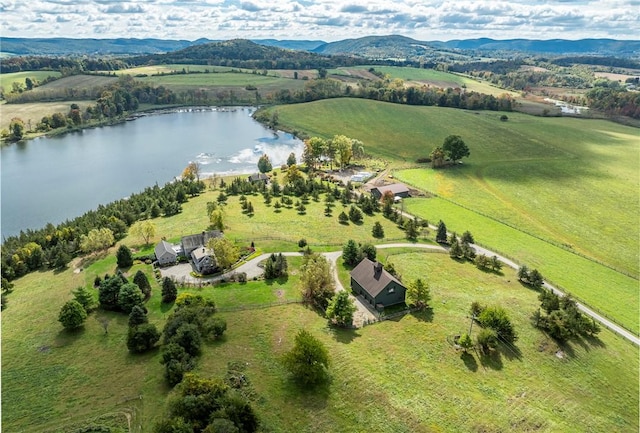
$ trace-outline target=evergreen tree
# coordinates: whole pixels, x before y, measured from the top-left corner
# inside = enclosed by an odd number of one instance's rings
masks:
[[[170,303],[175,301],[177,296],[177,288],[173,280],[168,277],[164,277],[162,284],[162,303]]]
[[[473,235],[468,231],[465,231],[461,237],[460,241],[464,244],[471,244],[475,243]]]
[[[133,264],[133,257],[130,249],[125,245],[121,245],[118,249],[116,254],[117,260],[117,266],[122,269],[131,267]]]
[[[418,230],[416,224],[414,220],[410,218],[408,218],[404,225],[404,228],[407,239],[413,241],[417,240],[418,234]]]
[[[441,243],[446,243],[447,239],[447,229],[445,224],[441,219],[437,225],[436,242]]]
[[[428,307],[429,302],[431,299],[430,291],[429,287],[427,283],[418,278],[408,285],[406,295],[408,301],[413,305],[419,309],[424,309]]]
[[[455,259],[459,259],[465,256],[462,248],[456,238],[456,240],[451,244],[449,251],[450,257]]]
[[[147,314],[145,310],[142,306],[135,305],[132,309],[129,315],[128,324],[129,327],[134,327],[146,323],[148,323],[148,319]]]
[[[159,340],[161,335],[154,324],[145,323],[129,328],[127,340],[127,347],[130,352],[135,353],[143,353],[152,349]]]
[[[134,306],[143,306],[144,298],[142,293],[137,285],[133,283],[125,283],[121,288],[118,294],[118,305],[120,309],[126,313],[130,313]]]
[[[361,223],[363,218],[362,212],[355,206],[351,205],[349,212],[349,220],[350,220],[355,224]]]
[[[87,313],[93,311],[96,307],[96,301],[94,298],[92,293],[84,286],[80,286],[72,292],[75,300],[81,304]]]
[[[372,232],[372,236],[375,238],[380,239],[384,238],[384,230],[380,222],[376,221],[373,226]]]
[[[343,250],[342,257],[345,264],[352,267],[356,266],[359,262],[359,251],[358,246],[354,240],[351,239],[344,245]]]
[[[150,295],[151,291],[151,287],[148,279],[146,275],[142,270],[138,270],[134,276],[133,281],[139,288],[146,298]]]
[[[343,210],[339,215],[338,218],[340,224],[348,224],[349,218],[347,215]]]

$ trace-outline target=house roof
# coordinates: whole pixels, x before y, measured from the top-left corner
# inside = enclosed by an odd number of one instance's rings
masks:
[[[393,183],[395,184],[386,185],[373,188],[372,191],[374,190],[378,190],[382,196],[383,195],[384,195],[386,191],[391,191],[394,196],[400,193],[407,193],[409,192],[409,188],[405,185],[401,183]]]
[[[218,230],[214,230],[212,231],[204,232],[187,236],[182,237],[181,241],[186,254],[188,250],[199,247],[205,246],[209,240],[213,238],[217,238],[222,236],[222,232]]]
[[[265,180],[263,181],[269,180],[269,177],[264,173],[257,173],[249,176],[249,181],[253,182],[254,181]]]
[[[166,253],[168,253],[174,256],[176,255],[176,253],[173,248],[173,245],[169,243],[164,240],[161,240],[156,246],[154,250],[156,257],[160,257]]]
[[[402,283],[385,270],[379,262],[374,262],[365,257],[350,273],[351,277],[366,291],[374,298],[379,294],[387,287],[389,283],[394,282],[404,287]]]
[[[191,254],[193,259],[198,262],[202,260],[207,257],[211,257],[212,262],[214,258],[214,254],[212,250],[207,248],[201,247],[203,248],[197,248],[193,250]]]

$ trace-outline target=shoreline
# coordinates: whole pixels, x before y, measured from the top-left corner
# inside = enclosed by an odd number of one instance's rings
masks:
[[[130,121],[134,121],[139,118],[150,116],[183,112],[197,112],[234,111],[241,109],[248,108],[251,115],[260,108],[260,106],[248,105],[221,106],[191,105],[168,105],[166,106],[151,107],[143,110],[130,113],[123,117],[116,118],[85,125],[80,125],[69,128],[59,128],[42,133],[36,133],[26,134],[21,140],[13,141],[6,139],[0,139],[0,147],[10,146],[14,144],[25,143],[37,139],[61,136],[66,134],[108,126],[118,125]],[[267,125],[257,120],[257,122],[270,129]]]

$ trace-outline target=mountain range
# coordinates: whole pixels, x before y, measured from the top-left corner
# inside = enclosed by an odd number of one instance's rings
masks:
[[[640,40],[592,39],[570,40],[559,39],[545,40],[514,39],[498,40],[487,38],[441,41],[419,41],[408,37],[396,35],[387,36],[371,36],[326,43],[319,40],[295,40],[253,39],[256,44],[293,50],[313,52],[326,55],[346,55],[370,58],[388,58],[408,59],[432,55],[440,51],[459,52],[518,52],[557,55],[565,54],[594,55],[640,58]],[[34,38],[13,38],[1,37],[1,52],[6,55],[136,55],[165,53],[217,41],[204,38],[193,41],[156,39],[152,38],[142,39],[123,38],[111,39]]]

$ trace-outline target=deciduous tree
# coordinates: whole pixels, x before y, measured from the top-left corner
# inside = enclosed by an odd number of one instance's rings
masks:
[[[143,241],[145,245],[149,245],[151,239],[155,236],[156,232],[156,227],[154,223],[150,220],[145,220],[133,225],[131,229],[131,233],[135,236],[139,236]]]
[[[442,147],[442,149],[446,155],[451,161],[456,162],[464,157],[468,157],[470,154],[469,148],[459,135],[450,135],[445,138]]]
[[[351,326],[354,314],[357,309],[353,300],[346,291],[342,290],[336,293],[329,303],[326,312],[327,318],[338,326],[345,327]]]
[[[112,246],[115,242],[114,234],[109,228],[102,228],[100,229],[91,229],[87,235],[82,235],[80,239],[80,247],[83,252],[87,253],[104,250]]]
[[[235,245],[235,244],[228,239],[224,238],[214,238],[209,241],[208,246],[213,250],[218,266],[223,269],[227,269],[237,262],[240,256],[239,249]]]
[[[331,266],[328,260],[323,256],[317,253],[313,253],[305,255],[301,269],[301,277],[300,282],[302,290],[303,300],[307,304],[312,305],[321,310],[325,311],[328,305],[329,300],[333,297],[335,285],[331,270]]]
[[[303,329],[299,331],[295,338],[294,347],[283,356],[283,364],[297,382],[305,386],[311,386],[316,385],[326,380],[328,376],[327,370],[330,363],[329,354],[323,343],[307,331]]]

